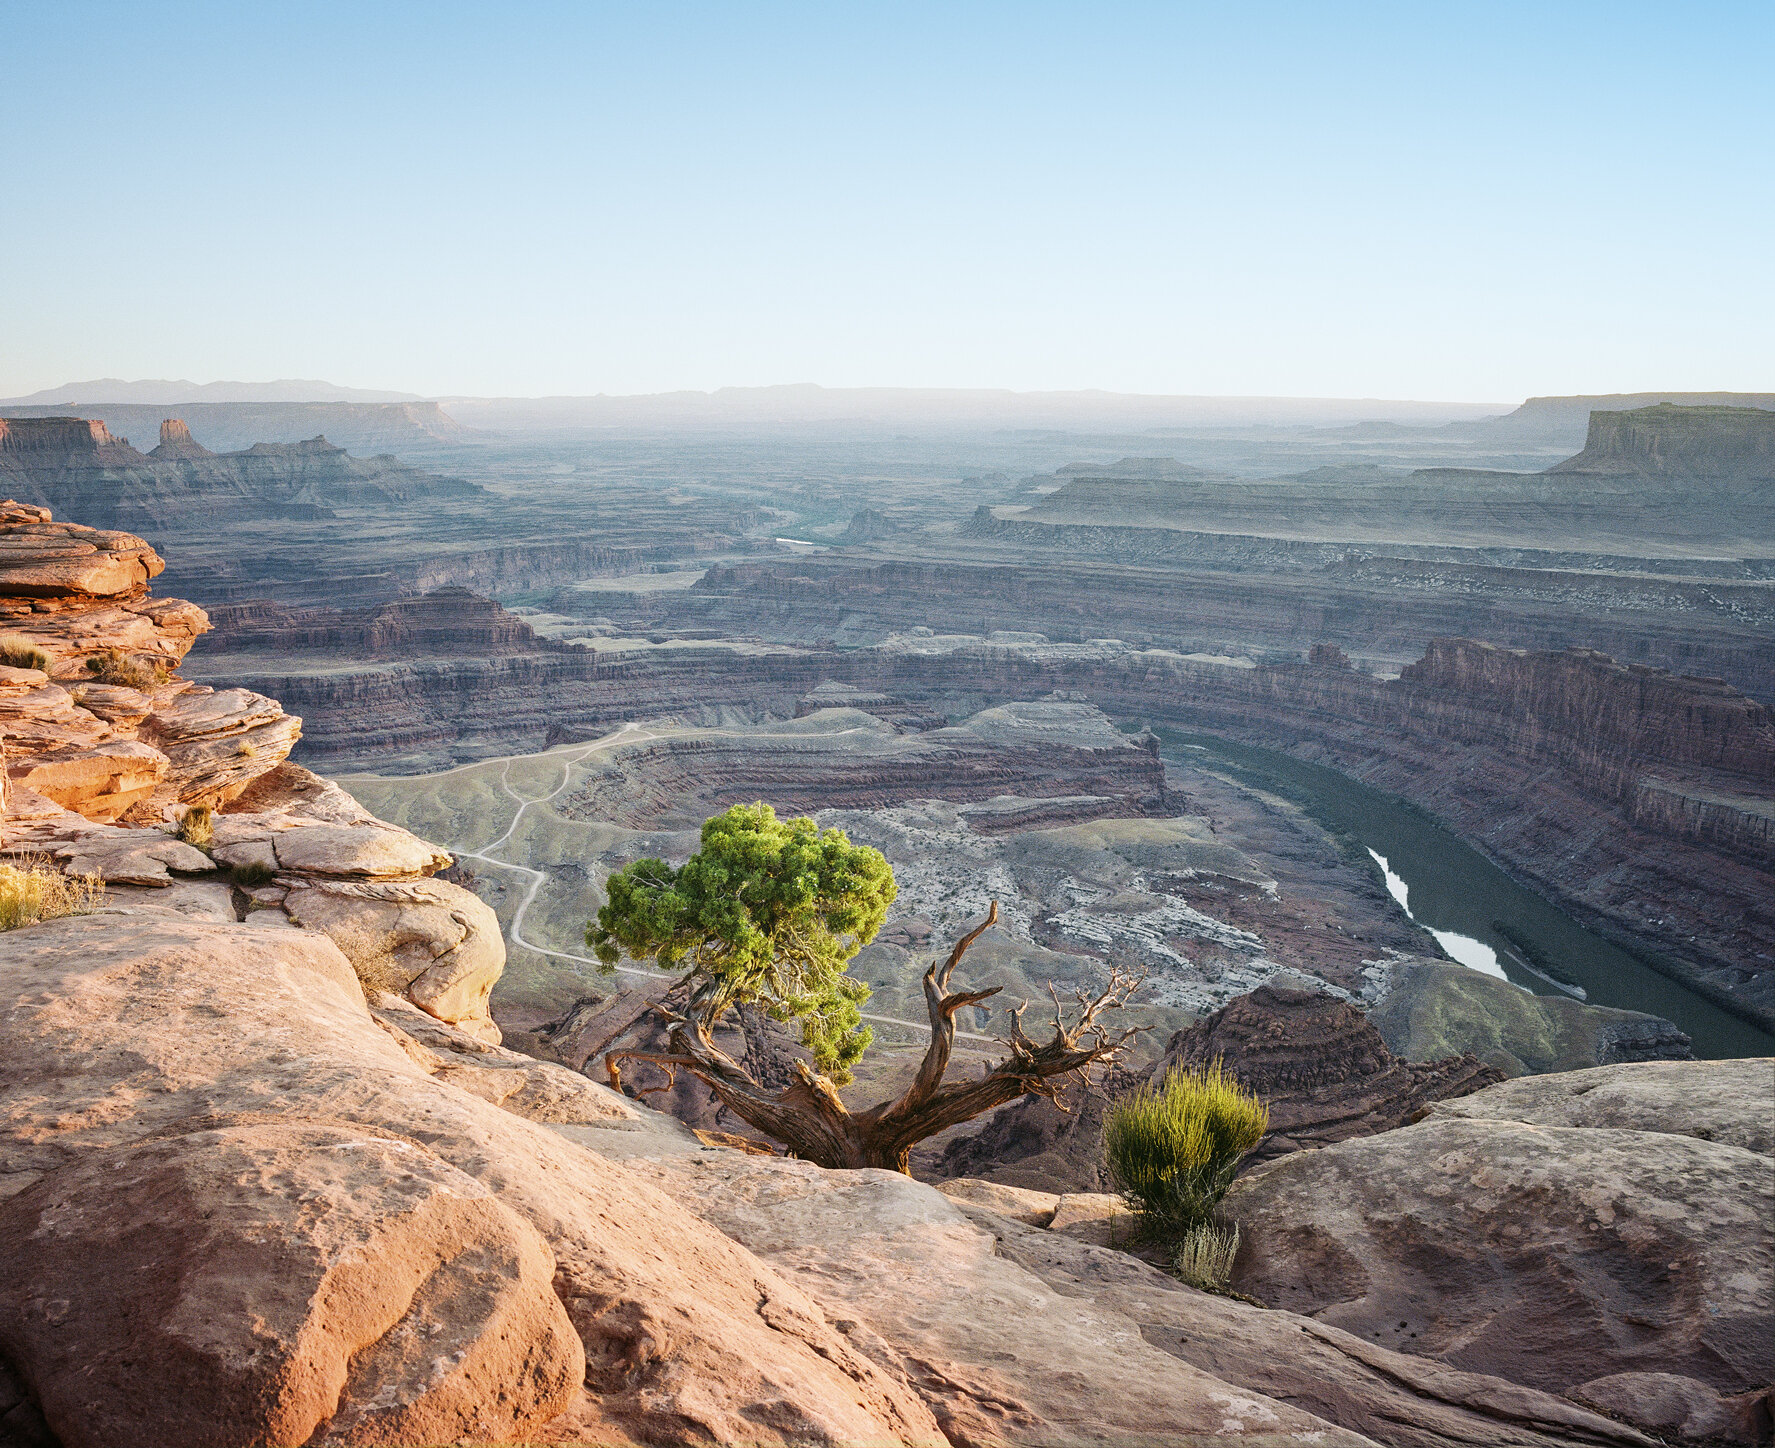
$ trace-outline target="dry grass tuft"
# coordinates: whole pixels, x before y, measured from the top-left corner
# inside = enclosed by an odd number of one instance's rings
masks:
[[[127,687],[145,692],[170,678],[170,671],[163,660],[148,661],[119,649],[109,649],[87,658],[85,666],[96,682]]]
[[[1218,1292],[1224,1291],[1230,1282],[1233,1263],[1239,1249],[1240,1233],[1236,1225],[1223,1229],[1211,1224],[1203,1224],[1187,1231],[1178,1244],[1173,1257],[1173,1268],[1183,1281],[1203,1290]]]
[[[213,811],[209,806],[195,805],[185,811],[178,832],[178,838],[193,847],[207,851],[213,843],[214,833]]]
[[[84,913],[95,907],[103,893],[103,883],[96,874],[69,876],[41,857],[26,859],[22,864],[0,863],[0,930],[9,930],[48,920]]]
[[[417,972],[404,966],[394,953],[397,938],[388,932],[376,932],[349,921],[326,932],[351,963],[367,995],[372,997],[379,992],[402,995]]]
[[[53,665],[49,653],[29,637],[15,633],[0,634],[0,664],[18,668],[36,669],[48,673]]]

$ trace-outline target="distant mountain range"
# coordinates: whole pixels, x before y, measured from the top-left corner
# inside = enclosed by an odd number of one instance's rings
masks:
[[[394,391],[350,388],[319,380],[287,379],[258,383],[223,381],[199,384],[186,380],[153,379],[129,381],[112,377],[68,384],[22,397],[0,400],[0,407],[23,406],[61,406],[72,404],[125,403],[161,405],[185,405],[193,403],[296,403],[319,402],[384,403],[419,401],[420,395]]]
[[[613,427],[719,428],[827,425],[898,428],[930,426],[1042,431],[1071,430],[1145,431],[1170,429],[1331,426],[1373,419],[1421,425],[1494,417],[1510,411],[1510,404],[1373,399],[1147,395],[1096,390],[1020,392],[1003,389],[877,388],[825,388],[814,383],[651,394],[501,398],[447,397],[438,399],[459,421],[483,428],[521,430],[566,430]]]

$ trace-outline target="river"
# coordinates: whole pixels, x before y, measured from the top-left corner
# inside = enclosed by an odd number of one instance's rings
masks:
[[[1691,1037],[1695,1056],[1707,1059],[1775,1055],[1775,1036],[1735,1017],[1579,923],[1545,899],[1517,883],[1481,853],[1407,803],[1328,769],[1279,752],[1161,726],[1157,730],[1165,757],[1183,766],[1207,764],[1294,802],[1330,833],[1353,844],[1413,921],[1435,938],[1450,958],[1539,994],[1563,994],[1589,1003],[1646,1012],[1670,1020]]]

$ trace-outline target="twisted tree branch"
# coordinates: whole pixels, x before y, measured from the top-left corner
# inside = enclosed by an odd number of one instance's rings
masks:
[[[942,965],[928,968],[923,981],[932,1037],[913,1083],[899,1097],[859,1113],[850,1112],[829,1080],[796,1061],[797,1081],[772,1094],[713,1043],[706,1020],[655,1006],[668,1022],[673,1052],[617,1051],[605,1059],[611,1083],[621,1089],[620,1060],[644,1060],[671,1070],[686,1069],[705,1083],[720,1102],[753,1127],[783,1143],[795,1155],[827,1167],[883,1167],[907,1173],[911,1148],[918,1142],[1026,1094],[1039,1095],[1060,1104],[1059,1078],[1113,1061],[1140,1027],[1111,1031],[1099,1021],[1106,1012],[1123,1008],[1144,979],[1113,969],[1107,986],[1093,997],[1077,989],[1078,1018],[1069,1025],[1056,988],[1049,986],[1056,1014],[1053,1038],[1039,1045],[1023,1032],[1025,1002],[1010,1010],[1009,1056],[975,1080],[944,1085],[960,1010],[998,994],[1000,987],[950,992],[949,981],[968,948],[999,919],[995,900],[983,922],[959,939]]]

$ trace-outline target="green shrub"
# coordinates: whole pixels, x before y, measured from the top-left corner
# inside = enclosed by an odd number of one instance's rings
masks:
[[[1230,1281],[1233,1263],[1238,1251],[1240,1232],[1236,1225],[1223,1229],[1212,1224],[1203,1224],[1190,1229],[1181,1238],[1173,1255],[1173,1267],[1178,1276],[1191,1285],[1207,1291],[1224,1291]]]
[[[262,862],[255,861],[233,867],[230,877],[233,884],[245,889],[254,889],[270,884],[274,876],[272,868]]]
[[[85,912],[93,907],[103,893],[103,884],[96,874],[67,876],[46,860],[26,860],[22,867],[0,862],[0,930],[9,930],[42,921]]]
[[[207,851],[212,846],[214,834],[213,811],[209,806],[195,805],[186,810],[182,818],[178,832],[179,839],[196,848]]]
[[[1191,1231],[1212,1224],[1214,1212],[1231,1183],[1240,1161],[1262,1138],[1268,1127],[1268,1108],[1224,1071],[1218,1060],[1212,1066],[1171,1073],[1160,1087],[1149,1086],[1112,1107],[1105,1119],[1105,1158],[1113,1181],[1137,1213],[1143,1228],[1151,1235],[1174,1240],[1184,1240]]]
[[[48,673],[52,664],[51,656],[41,647],[28,637],[14,633],[0,634],[0,664],[18,668],[36,669]]]

